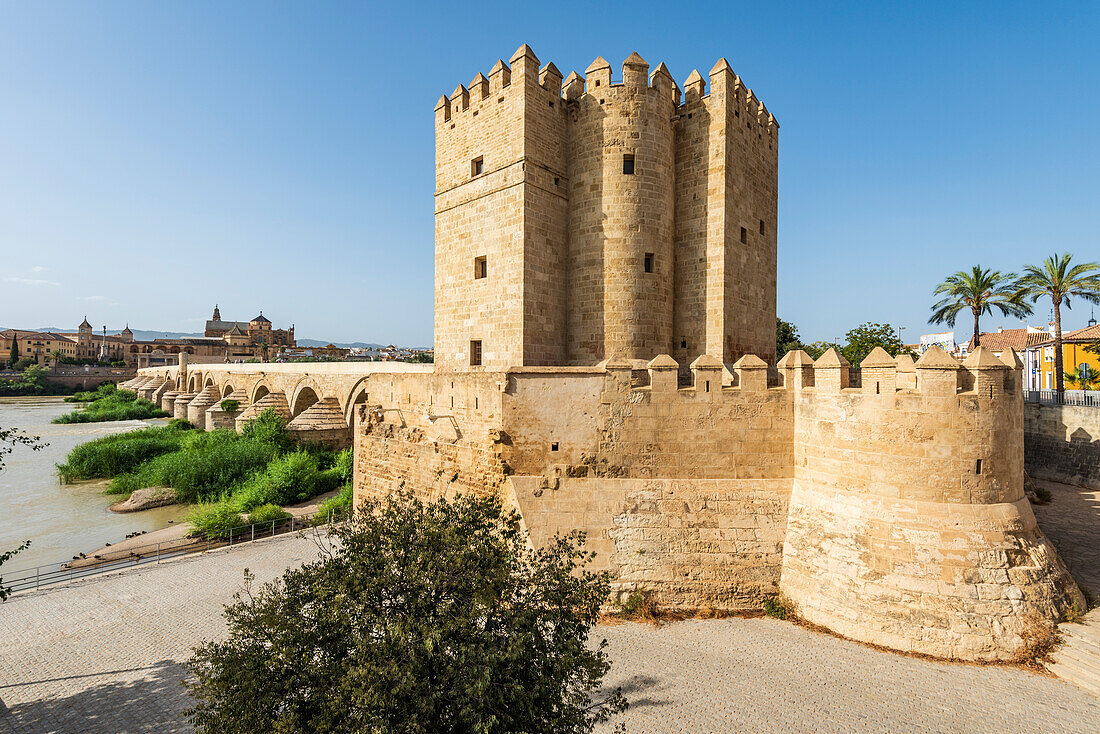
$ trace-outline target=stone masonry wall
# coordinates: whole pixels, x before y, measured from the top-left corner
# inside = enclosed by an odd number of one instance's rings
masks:
[[[555,534],[578,530],[586,532],[586,548],[598,554],[590,569],[611,571],[615,596],[622,598],[636,591],[656,593],[662,607],[733,609],[758,606],[778,593],[782,550],[791,480],[564,478],[557,482],[529,476],[509,477],[505,486],[519,510],[536,546],[549,542]]]
[[[1027,470],[1032,477],[1100,489],[1100,408],[1073,406],[1062,406],[1027,403],[1024,407],[1024,457]]]

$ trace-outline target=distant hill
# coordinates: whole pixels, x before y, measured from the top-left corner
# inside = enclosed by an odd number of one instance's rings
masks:
[[[191,333],[185,332],[167,332],[137,329],[131,329],[134,335],[135,340],[142,341],[149,341],[159,338],[175,338],[202,337],[204,333],[198,332]],[[355,342],[350,343],[338,342],[332,342],[335,346],[343,348],[379,348],[387,345],[377,343]],[[303,338],[296,340],[299,347],[325,347],[331,342],[324,340]],[[34,329],[31,331],[62,333],[76,332],[74,327],[43,327]],[[114,329],[108,328],[107,333],[111,335],[119,333],[121,329]]]

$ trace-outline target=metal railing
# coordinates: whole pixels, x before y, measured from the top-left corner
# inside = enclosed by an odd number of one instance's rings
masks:
[[[2,575],[4,587],[12,593],[43,588],[116,570],[157,563],[166,560],[218,548],[236,546],[256,540],[307,529],[346,519],[348,510],[328,511],[327,517],[318,520],[316,516],[294,517],[234,527],[224,534],[204,537],[182,537],[171,540],[137,546],[127,546],[116,552],[106,549],[95,556],[26,568]]]
[[[1100,392],[1096,391],[1068,390],[1064,391],[1061,396],[1054,389],[1040,389],[1038,390],[1024,390],[1024,400],[1028,402],[1052,405],[1063,405],[1100,408]]]

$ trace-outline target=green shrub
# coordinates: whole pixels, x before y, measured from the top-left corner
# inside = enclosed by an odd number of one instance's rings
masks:
[[[304,451],[298,450],[272,460],[263,471],[257,472],[248,478],[234,495],[239,507],[244,511],[263,505],[272,503],[280,505],[292,504],[312,497],[319,493],[316,489],[320,475],[316,458]]]
[[[791,611],[786,603],[779,597],[764,599],[763,610],[767,616],[782,620],[786,620],[791,615]]]
[[[292,515],[277,504],[265,504],[254,509],[249,513],[248,522],[254,524],[277,522],[290,518]]]
[[[135,393],[127,390],[113,390],[102,396],[95,399],[82,409],[55,418],[52,422],[62,424],[96,422],[141,419],[167,416],[169,414],[147,400],[137,398]]]
[[[228,496],[224,495],[216,501],[200,504],[193,508],[187,518],[192,527],[188,534],[193,537],[220,538],[228,536],[229,531],[244,524],[244,519],[240,514],[234,502]]]
[[[340,493],[323,501],[314,516],[314,521],[318,523],[328,522],[330,517],[335,517],[346,516],[351,508],[353,497],[353,491],[351,486],[344,486]]]
[[[100,385],[93,391],[79,391],[64,399],[65,402],[91,402],[108,396],[116,392],[117,388],[114,383],[105,383]]]
[[[180,429],[169,426],[148,428],[104,437],[77,446],[68,454],[65,463],[57,465],[58,475],[65,481],[110,478],[123,473],[133,471],[143,464],[156,457],[179,449],[183,436]]]
[[[348,448],[337,453],[334,463],[332,468],[336,471],[341,480],[341,484],[351,484],[354,470],[354,455],[352,449]]]
[[[219,405],[222,410],[227,413],[235,413],[239,411],[240,405],[239,400],[227,399],[223,399]]]
[[[192,430],[196,427],[185,419],[171,419],[167,425],[167,426],[181,430]]]
[[[110,491],[121,494],[152,486],[166,486],[175,490],[179,501],[183,503],[208,500],[237,485],[255,472],[264,468],[277,454],[277,448],[269,443],[241,438],[229,440],[233,435],[230,431],[216,431],[211,433],[185,432],[187,439],[197,435],[200,439],[192,447],[159,456],[142,466],[135,472],[116,476],[111,483]],[[228,435],[213,436],[219,433]]]
[[[255,419],[246,423],[241,434],[246,438],[274,444],[282,451],[290,450],[295,443],[286,430],[286,421],[273,410],[269,408],[260,413]]]

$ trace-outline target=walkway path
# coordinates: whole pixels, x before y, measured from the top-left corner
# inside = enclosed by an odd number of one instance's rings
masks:
[[[1100,699],[1057,679],[1010,668],[936,663],[878,651],[771,619],[682,622],[657,628],[637,623],[599,628],[608,639],[614,664],[607,683],[624,686],[632,707],[624,719],[631,732],[815,731],[904,732],[1094,732],[1100,730]],[[189,732],[180,712],[189,704],[180,684],[191,646],[224,630],[221,608],[239,588],[246,566],[261,583],[316,555],[314,539],[289,535],[85,581],[51,591],[17,595],[0,607],[0,732]]]

